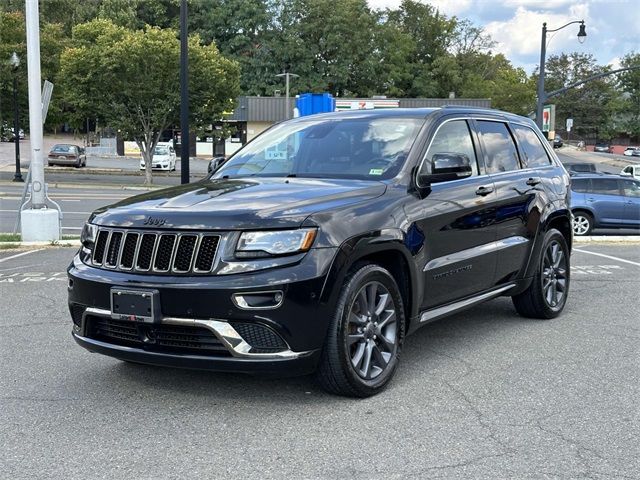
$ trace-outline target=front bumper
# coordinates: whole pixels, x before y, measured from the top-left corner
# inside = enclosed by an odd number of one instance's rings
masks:
[[[77,256],[68,270],[70,306],[83,308],[82,320],[74,319],[73,336],[76,342],[88,350],[135,362],[168,366],[242,372],[307,373],[315,369],[333,311],[333,306],[320,301],[326,278],[336,249],[316,249],[309,252],[299,263],[281,268],[232,275],[188,276],[166,276],[136,274],[100,269],[84,265]],[[159,325],[205,328],[212,333],[226,350],[223,355],[169,349],[157,351],[143,344],[120,343],[95,335],[90,323],[95,320],[112,318],[110,293],[112,286],[133,289],[153,289],[159,291],[161,312]],[[267,352],[254,348],[236,329],[239,323],[243,325],[258,325],[276,333],[286,345],[281,350]],[[239,305],[232,297],[238,293],[247,294],[275,290],[282,292],[282,300],[276,308],[257,309]]]

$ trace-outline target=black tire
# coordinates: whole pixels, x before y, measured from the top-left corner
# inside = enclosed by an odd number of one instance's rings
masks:
[[[570,282],[570,254],[565,237],[557,229],[550,229],[545,235],[537,264],[537,268],[532,282],[528,289],[521,293],[512,297],[513,304],[520,315],[528,318],[549,319],[557,317],[563,310],[568,297]],[[560,252],[557,262],[553,252]]]
[[[344,281],[335,312],[329,326],[317,374],[317,379],[321,386],[330,393],[354,397],[367,397],[377,394],[385,388],[395,373],[405,333],[405,318],[402,297],[393,276],[385,269],[375,264],[360,264],[355,266]],[[371,290],[376,312],[367,314],[362,302],[364,293],[364,304],[368,306]],[[358,352],[362,358],[357,362]],[[394,314],[388,313],[394,309]]]
[[[588,235],[592,232],[594,223],[593,217],[590,213],[583,211],[578,210],[573,212],[574,217],[572,225],[574,235],[579,236],[583,236]]]

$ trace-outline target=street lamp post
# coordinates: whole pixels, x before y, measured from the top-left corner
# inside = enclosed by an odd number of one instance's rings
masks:
[[[544,104],[548,97],[545,93],[545,74],[546,52],[546,39],[547,33],[556,32],[572,24],[580,24],[579,31],[577,35],[579,42],[582,43],[585,41],[587,36],[585,27],[584,20],[572,21],[556,29],[547,29],[547,24],[543,22],[541,41],[541,48],[539,72],[537,90],[536,122],[539,128],[542,129],[543,123],[543,117],[542,119]]]
[[[19,112],[17,94],[17,72],[20,64],[20,60],[16,52],[13,52],[10,61],[14,76],[13,81],[13,92],[14,114],[14,128],[15,158],[15,172],[13,180],[15,182],[24,182],[20,168],[20,143]]]
[[[290,95],[290,77],[299,77],[299,75],[288,72],[284,72],[286,73],[276,74],[277,77],[285,77],[285,81],[286,87],[285,86],[286,96],[286,108],[285,106],[286,114],[286,119],[289,119],[290,117],[289,99]]]

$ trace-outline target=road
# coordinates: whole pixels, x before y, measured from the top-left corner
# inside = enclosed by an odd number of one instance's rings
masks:
[[[364,401],[335,397],[322,392],[310,377],[277,379],[159,368],[124,363],[83,350],[71,340],[64,271],[74,252],[69,248],[48,249],[11,259],[15,252],[0,252],[0,296],[2,303],[0,346],[0,470],[2,478],[21,479],[281,478],[372,479],[438,478],[487,479],[639,478],[638,467],[640,429],[637,298],[640,287],[639,245],[617,246],[588,245],[574,252],[571,294],[564,314],[556,320],[540,321],[518,318],[508,298],[497,299],[466,312],[426,326],[407,339],[397,375],[384,393]]]

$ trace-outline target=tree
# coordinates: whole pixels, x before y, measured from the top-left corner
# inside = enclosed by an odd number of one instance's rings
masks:
[[[612,76],[588,82],[578,87],[570,89],[560,95],[551,98],[548,102],[556,104],[556,127],[561,130],[565,124],[567,118],[574,118],[573,130],[579,135],[595,139],[602,138],[611,138],[614,134],[612,126],[615,101],[618,96],[615,87],[615,78]],[[597,64],[593,55],[575,52],[570,54],[552,55],[547,59],[545,89],[548,93],[585,79],[595,74],[611,70],[608,66],[604,67]]]
[[[11,55],[15,50],[21,60],[20,66],[15,74],[18,81],[18,99],[20,114],[20,125],[27,131],[28,115],[27,71],[25,18],[21,11],[5,12],[0,11],[0,123],[14,117],[9,113],[13,111],[13,81],[14,73],[8,62]],[[62,25],[57,23],[44,23],[41,28],[40,38],[41,60],[41,72],[43,80],[48,80],[56,84],[46,120],[46,125],[55,126],[62,122],[62,97],[60,88],[56,80],[59,69],[59,61],[60,55],[67,42]]]
[[[619,83],[622,93],[617,113],[621,123],[620,127],[630,135],[635,138],[636,142],[640,141],[640,69],[624,72],[619,75]],[[623,57],[621,61],[621,67],[625,68],[635,66],[640,68],[640,53],[632,52]]]
[[[61,76],[65,84],[66,100],[79,118],[93,116],[137,142],[146,166],[146,183],[152,183],[152,163],[153,153],[163,131],[178,121],[180,102],[179,87],[179,58],[180,44],[175,30],[148,26],[143,30],[128,30],[108,20],[101,19],[76,26],[73,31],[74,46],[64,50],[61,57]],[[197,35],[189,37],[189,81],[191,122],[196,129],[201,129],[222,118],[222,112],[232,109],[239,90],[239,71],[236,63],[223,57],[214,45],[203,45]]]

